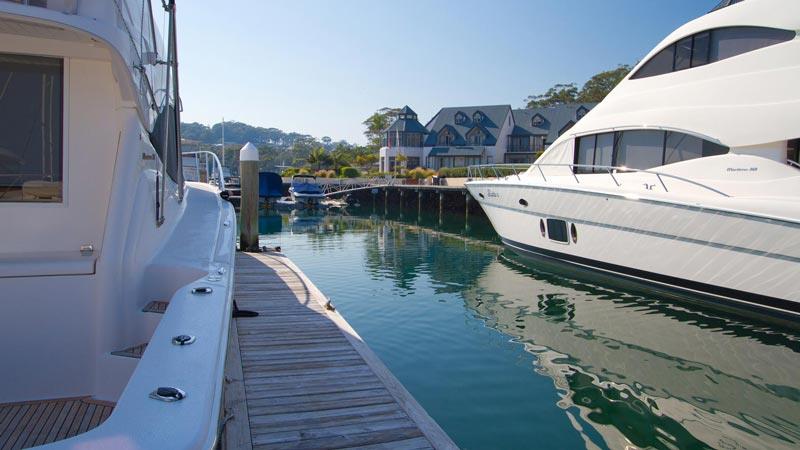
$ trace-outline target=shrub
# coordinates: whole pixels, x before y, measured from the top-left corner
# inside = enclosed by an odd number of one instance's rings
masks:
[[[441,168],[438,173],[439,177],[456,177],[454,178],[463,177],[467,177],[467,167],[455,167],[453,168]]]
[[[305,167],[303,167],[298,170],[296,174],[303,175],[310,175],[310,173],[311,173],[309,169]]]
[[[356,178],[360,176],[360,173],[358,169],[354,167],[341,167],[340,172],[341,176],[345,178]]]
[[[284,177],[291,177],[297,174],[297,169],[293,167],[290,167],[285,169],[281,172],[281,176]]]
[[[336,174],[334,170],[328,170],[322,169],[315,172],[315,176],[319,178],[335,178]]]
[[[423,180],[431,175],[428,170],[421,167],[417,167],[410,170],[406,174],[411,178],[417,180]]]

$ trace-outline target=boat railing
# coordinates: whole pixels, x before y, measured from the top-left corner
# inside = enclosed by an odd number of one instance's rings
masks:
[[[216,186],[223,191],[226,189],[226,182],[222,164],[217,155],[210,151],[191,151],[181,153],[184,159],[183,170],[185,180],[206,183]],[[188,158],[194,158],[195,163],[193,166],[186,164]]]
[[[799,169],[800,169],[800,163],[797,162],[793,160],[789,159],[787,159],[787,163],[788,165],[793,166]]]
[[[635,169],[622,166],[610,166],[564,163],[536,163],[528,166],[523,170],[519,170],[520,165],[510,164],[498,164],[476,165],[468,167],[468,180],[493,178],[497,179],[502,178],[515,177],[520,181],[522,174],[527,172],[541,178],[544,182],[549,183],[548,176],[553,177],[552,173],[546,176],[544,168],[553,167],[567,169],[564,175],[570,175],[577,185],[581,183],[578,174],[607,174],[613,181],[616,187],[623,187],[619,175],[625,173],[638,173],[651,175],[659,182],[654,184],[645,183],[646,189],[651,190],[657,185],[665,192],[670,192],[664,179],[673,180],[691,185],[724,197],[730,197],[729,195],[717,189],[699,182],[683,177],[653,170]],[[537,168],[531,171],[533,167]]]

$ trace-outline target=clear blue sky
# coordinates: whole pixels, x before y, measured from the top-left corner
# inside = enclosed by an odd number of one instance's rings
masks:
[[[212,124],[224,118],[256,125],[364,143],[362,120],[383,106],[412,106],[424,124],[443,106],[505,104],[521,108],[527,95],[542,92],[558,82],[582,83],[596,72],[624,63],[635,63],[674,28],[710,10],[718,0],[620,0],[604,1],[550,0],[454,0],[450,1],[308,0],[190,0],[178,2],[179,50],[184,121]]]

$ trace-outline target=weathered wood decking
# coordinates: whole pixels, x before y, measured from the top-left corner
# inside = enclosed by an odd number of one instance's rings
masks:
[[[225,445],[230,450],[250,449],[385,448],[389,449],[458,448],[386,368],[349,325],[337,312],[326,310],[325,297],[288,258],[276,253],[237,254],[234,297],[240,309],[259,311],[260,317],[235,319],[231,330],[226,371],[226,411],[231,417],[226,426]]]
[[[112,403],[94,400],[87,397],[79,397],[0,404],[0,450],[28,448],[65,439],[83,433],[96,427],[108,418],[114,408]]]

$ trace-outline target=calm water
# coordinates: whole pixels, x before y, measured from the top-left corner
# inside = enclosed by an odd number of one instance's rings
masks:
[[[466,449],[585,448],[800,448],[800,331],[759,323],[636,288],[617,288],[614,283],[563,267],[546,267],[518,260],[499,246],[490,225],[478,222],[465,229],[464,216],[447,217],[441,225],[435,217],[416,218],[416,210],[407,217],[362,214],[347,216],[270,216],[261,218],[262,245],[279,245],[333,301],[344,316],[413,395],[459,446]]]

